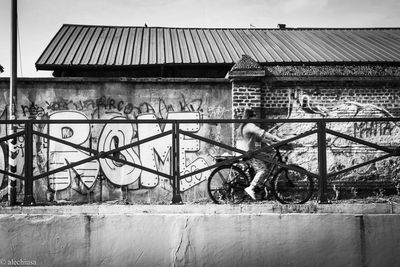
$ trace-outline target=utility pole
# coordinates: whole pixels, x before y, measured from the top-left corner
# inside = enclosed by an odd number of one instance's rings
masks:
[[[17,91],[17,0],[11,0],[11,68],[10,81],[9,104],[9,118],[11,121],[16,120]],[[16,173],[16,160],[17,152],[16,148],[17,144],[17,138],[12,138],[9,142],[9,160],[8,164],[10,173]],[[17,182],[15,177],[9,176],[8,184],[9,188],[8,195],[9,205],[12,206],[16,205],[16,195],[17,197],[16,186]],[[9,135],[16,133],[17,127],[16,123],[12,123],[9,129]]]

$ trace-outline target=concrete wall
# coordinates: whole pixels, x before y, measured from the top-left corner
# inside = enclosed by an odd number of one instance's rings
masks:
[[[124,119],[140,120],[145,119],[155,120],[170,119],[222,119],[231,118],[231,84],[223,79],[123,79],[59,78],[57,79],[21,79],[18,83],[18,119],[57,119],[66,120],[65,124],[52,125],[48,127],[44,125],[35,125],[35,129],[70,142],[102,151],[121,146],[146,138],[170,129],[172,125],[152,124],[131,124],[123,123]],[[124,199],[147,202],[170,202],[172,198],[170,181],[160,176],[122,165],[107,159],[99,159],[35,182],[35,197],[38,202],[54,200],[68,200],[79,202],[106,200],[120,200]],[[53,141],[35,137],[34,162],[35,173],[44,172],[88,157],[87,153]],[[171,137],[167,136],[121,152],[121,157],[149,168],[170,173],[170,163]],[[214,156],[221,154],[218,148],[212,148],[206,143],[182,137],[180,153],[181,157],[180,166],[182,173],[188,170],[195,170],[215,163]],[[230,129],[227,125],[189,124],[182,125],[181,129],[193,132],[217,141],[231,143]],[[182,180],[181,187],[185,200],[205,197],[204,182],[210,171]],[[8,87],[8,80],[2,78],[0,85],[1,119],[7,119]],[[121,124],[73,124],[68,122],[76,119],[84,120],[91,119],[121,119]],[[17,173],[23,173],[24,165],[23,136],[18,142]],[[6,144],[3,144],[0,154],[0,166],[6,166]],[[1,125],[0,133],[3,137],[6,133],[5,125]],[[0,175],[3,192],[7,183],[2,183],[4,176]]]
[[[30,209],[25,209],[19,214],[4,212],[0,216],[0,260],[5,261],[17,260],[34,262],[38,266],[226,266],[397,266],[400,259],[399,249],[400,235],[400,214],[367,214],[347,213],[343,214],[321,213],[270,213],[267,207],[253,207],[239,206],[235,208],[225,207],[220,208],[188,206],[175,207],[127,206],[115,206],[103,207],[101,212],[94,206],[86,208],[66,208],[69,212],[58,214],[51,209],[43,213]],[[58,206],[57,210],[62,212],[63,208]]]

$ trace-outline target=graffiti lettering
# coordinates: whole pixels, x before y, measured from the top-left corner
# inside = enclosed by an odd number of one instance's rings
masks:
[[[21,105],[21,109],[23,114],[23,116],[36,117],[40,117],[44,115],[45,114],[45,110],[44,109],[33,102],[29,105]]]
[[[171,144],[172,144],[170,136],[166,136],[145,143],[140,145],[140,156],[145,167],[156,170],[161,171],[165,169],[169,174],[170,166],[170,156]],[[162,133],[159,123],[150,124],[138,123],[138,134],[139,140],[142,140],[158,134]],[[144,172],[141,178],[141,183],[143,186],[152,187],[156,186],[158,182],[158,175],[148,172]],[[147,120],[156,119],[155,114],[139,115],[138,120]],[[168,127],[169,129],[165,129],[166,131],[172,128]]]
[[[62,98],[58,101],[57,101],[50,103],[46,101],[48,111],[49,110],[54,111],[64,110],[68,110],[70,109],[69,107],[70,103],[74,108],[75,106],[72,100],[67,100]]]
[[[99,171],[99,163],[96,161],[91,161],[78,166],[49,176],[49,180],[50,188],[55,191],[63,190],[69,187],[73,179],[79,178],[86,187],[90,189],[93,186]],[[89,155],[79,150],[55,141],[49,141],[49,170],[53,170],[66,165],[67,164],[79,161],[89,157]],[[49,129],[49,135],[76,144],[84,146],[88,141],[90,134],[90,124],[70,124],[67,126],[60,124],[50,124]],[[85,115],[76,111],[64,111],[60,112],[57,112],[50,115],[50,120],[84,120],[88,118]]]
[[[168,113],[169,112],[173,112],[174,110],[173,106],[171,105],[167,105],[163,99],[159,99],[159,117],[162,118],[166,118],[166,117]]]
[[[355,123],[354,124],[354,136],[357,137],[363,138],[364,137],[374,137],[378,136],[391,135],[393,130],[395,126],[393,123],[389,122],[357,122]]]
[[[98,147],[98,151],[109,151],[126,145],[132,142],[134,135],[133,125],[121,123],[122,124],[106,124],[101,132]],[[141,176],[141,170],[137,168],[128,165],[122,164],[116,161],[106,158],[101,158],[100,160],[101,168],[106,177],[113,183],[117,185],[127,185],[136,181]],[[132,147],[128,149],[125,149],[113,155],[130,162],[140,165],[141,161]],[[123,117],[115,117],[114,120],[127,120]]]
[[[188,138],[183,135],[179,135],[180,143],[179,149],[180,165],[181,175],[198,170],[204,168],[208,166],[207,162],[201,157],[198,157],[193,161],[191,163],[187,157],[187,152],[197,152],[200,148],[200,142],[198,139],[194,139]],[[206,171],[196,175],[188,177],[180,181],[180,188],[184,191],[205,180],[209,175],[211,171]],[[201,115],[197,112],[178,112],[174,113],[168,113],[168,119],[199,119]],[[186,131],[195,133],[200,130],[200,125],[197,123],[193,123],[189,124],[180,124],[180,129]]]
[[[39,105],[33,101],[21,106],[20,116],[37,119],[45,119],[66,121],[58,124],[35,124],[36,130],[60,139],[80,146],[93,148],[100,152],[113,150],[137,141],[143,140],[155,135],[172,129],[172,124],[162,123],[161,119],[199,119],[206,115],[210,118],[222,118],[230,109],[216,105],[205,105],[205,101],[201,98],[180,94],[170,102],[171,96],[151,98],[152,101],[130,102],[129,98],[120,99],[104,95],[97,98],[85,99],[79,97],[65,98],[61,97],[44,101],[44,105]],[[115,159],[101,158],[49,175],[47,185],[49,190],[58,192],[68,190],[85,194],[95,190],[97,178],[110,182],[105,184],[99,183],[104,190],[111,190],[115,187],[123,187],[123,190],[135,190],[143,188],[159,188],[169,191],[169,181],[164,179],[159,175],[133,167],[117,160],[116,158],[167,174],[171,174],[171,166],[172,136],[168,135],[131,148],[115,151],[110,155]],[[44,137],[36,136],[33,160],[35,172],[41,173],[58,169],[70,164],[83,161],[93,155],[87,152]],[[192,139],[184,135],[180,135],[179,160],[181,175],[187,174],[191,172],[208,166],[207,160],[214,161],[207,153],[200,152],[200,141]],[[181,191],[187,190],[203,181],[208,177],[209,171],[185,178],[180,181]],[[105,125],[84,123],[68,123],[72,120],[86,120],[90,118],[121,120],[121,123],[110,123]],[[17,148],[18,173],[23,173],[24,165],[24,140],[21,136]],[[180,124],[180,129],[194,133],[198,132],[201,126],[198,122],[189,124]],[[4,155],[0,160],[0,168],[7,163]],[[123,123],[128,119],[137,119],[138,123]],[[144,119],[154,120],[154,123],[139,123]],[[56,194],[64,198],[69,194]],[[0,152],[0,157],[4,152],[4,146]],[[107,196],[115,196],[107,192]],[[4,176],[0,176],[0,183]]]
[[[143,166],[160,171],[164,170],[167,173],[169,173],[171,161],[170,154],[172,143],[171,136],[166,136],[140,145],[140,157],[143,163]],[[189,139],[180,134],[180,144],[179,148],[180,166],[181,174],[186,174],[192,171],[209,166],[204,159],[198,157],[193,161],[191,163],[187,157],[187,152],[197,152],[200,148],[200,144],[199,140]],[[158,123],[152,124],[142,124],[138,123],[138,129],[139,141],[152,136],[163,132],[162,131]],[[181,181],[181,190],[184,191],[205,180],[205,177],[208,177],[209,172],[204,172],[192,177],[191,176]],[[171,112],[167,114],[167,119],[199,119],[200,115],[198,112]],[[156,186],[159,180],[158,175],[146,172],[143,172],[141,180],[141,185],[150,187]],[[200,128],[199,123],[191,124],[181,124],[180,129],[190,132],[198,132]],[[156,119],[154,114],[140,115],[137,119]],[[168,131],[172,129],[172,124],[166,124],[164,131]]]
[[[197,99],[190,101],[186,101],[186,100],[183,94],[181,94],[182,101],[180,101],[180,111],[200,111],[202,105],[202,101],[201,99]]]
[[[174,109],[173,105],[167,103],[162,98],[158,99],[158,104],[157,101],[153,107],[153,103],[143,102],[137,105],[121,100],[117,100],[111,97],[103,96],[93,100],[87,100],[74,102],[74,101],[61,98],[52,102],[46,102],[46,109],[50,111],[72,110],[81,111],[91,110],[92,114],[111,111],[117,111],[121,113],[121,115],[129,115],[135,118],[142,114],[147,114],[151,113],[156,115],[159,118],[165,119],[168,112],[180,111],[195,112],[202,112],[203,101],[200,99],[196,99],[188,101],[182,93],[178,108]],[[21,106],[22,112],[24,116],[42,116],[44,113],[44,109],[33,103],[28,106]]]
[[[70,169],[49,176],[49,183],[52,190],[59,191],[70,187],[73,180],[83,184],[88,189],[92,188],[100,171],[100,166],[103,174],[111,183],[120,186],[132,184],[140,178],[140,185],[146,187],[156,187],[159,183],[160,176],[108,158],[101,158],[97,161],[91,161]],[[164,137],[140,144],[138,148],[129,148],[113,153],[112,156],[155,170],[170,174],[171,150],[172,139],[170,134]],[[110,151],[138,140],[142,140],[163,132],[158,122],[156,123],[139,123],[135,125],[125,123],[107,124],[101,130],[98,140],[98,152]],[[83,146],[88,146],[92,132],[90,124],[49,124],[49,135]],[[71,163],[80,161],[90,156],[86,153],[56,141],[49,141],[48,149],[49,153],[49,170],[53,170]],[[188,152],[197,152],[200,148],[199,140],[189,139],[180,134],[180,148],[179,152],[181,173],[185,174],[191,171],[209,166],[204,159],[197,157],[194,161],[187,158]],[[59,111],[50,115],[50,120],[83,120],[88,119],[85,115],[77,111]],[[181,180],[181,190],[186,190],[201,182],[208,176],[207,172]],[[201,115],[197,112],[173,112],[167,114],[167,119],[199,119]],[[193,132],[199,131],[200,125],[195,123],[181,125],[182,130]],[[156,116],[152,114],[138,115],[138,120],[157,120]],[[164,131],[171,131],[172,124],[166,124]],[[119,116],[112,120],[126,120],[126,118]],[[137,127],[137,135],[134,128]]]

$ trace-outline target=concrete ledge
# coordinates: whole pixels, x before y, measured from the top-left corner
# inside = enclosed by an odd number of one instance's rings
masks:
[[[47,214],[42,214],[47,207],[23,208],[24,211],[38,212],[40,214],[4,214],[4,211],[17,211],[17,209],[2,209],[0,216],[0,264],[15,261],[29,262],[37,266],[297,266],[397,266],[400,261],[399,247],[400,237],[400,214],[366,214],[304,213],[254,213],[259,207],[253,209],[234,206],[232,210],[223,208],[184,210],[182,206],[145,207],[141,206],[109,206],[106,213],[94,214],[73,214],[73,212],[86,212],[82,206],[63,211],[71,214],[52,214],[58,207],[53,207],[47,210]],[[168,208],[166,213],[162,213],[161,207]],[[181,209],[180,213],[174,212],[172,208]],[[225,210],[219,214],[210,212]]]
[[[225,205],[205,204],[192,205],[188,204],[180,205],[126,205],[104,204],[78,205],[39,206],[27,207],[21,206],[0,208],[0,214],[51,214],[55,215],[66,214],[135,214],[139,213],[152,214],[255,214],[269,214],[274,213],[278,214],[293,213],[312,213],[357,214],[400,214],[400,204],[396,203],[379,203],[357,204],[316,204],[312,203],[300,205],[294,205],[268,204],[262,203],[258,204]]]

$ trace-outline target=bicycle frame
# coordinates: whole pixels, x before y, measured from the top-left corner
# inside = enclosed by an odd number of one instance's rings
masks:
[[[267,199],[270,193],[282,204],[302,204],[308,201],[313,193],[313,178],[299,171],[302,167],[291,164],[285,169],[286,164],[283,157],[278,148],[274,148],[275,154],[269,153],[267,155],[253,154],[249,154],[250,159],[254,158],[268,163],[267,169],[262,183],[254,188],[255,196],[251,196],[254,200],[259,200]],[[254,166],[247,156],[246,158],[229,157],[220,158],[227,164],[221,165],[214,170],[209,177],[207,187],[210,198],[217,204],[226,203],[241,203],[246,197],[246,189],[254,178],[255,172]],[[301,187],[302,183],[306,185],[304,188]]]
[[[246,166],[243,170],[249,178],[250,183],[253,179],[255,175],[255,171],[253,167],[249,161],[248,160],[244,160],[240,162],[240,164],[244,163]],[[267,169],[269,169],[267,173],[264,177],[262,184],[263,187],[267,187],[267,182],[272,178],[274,171],[276,171],[278,167],[278,165],[271,163],[267,164],[271,166]],[[272,157],[273,160],[282,163],[284,163],[281,152],[280,152],[278,148],[274,148],[274,154]],[[239,165],[238,163],[234,163],[231,165]]]

